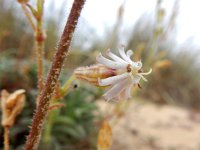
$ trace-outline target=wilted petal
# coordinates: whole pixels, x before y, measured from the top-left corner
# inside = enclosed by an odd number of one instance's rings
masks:
[[[99,81],[99,85],[102,86],[106,86],[114,84],[121,81],[122,80],[126,79],[127,78],[131,76],[127,73],[123,73],[125,74],[122,74],[115,76],[104,79],[100,79]]]
[[[113,69],[122,69],[126,68],[127,65],[120,63],[115,62],[108,59],[102,56],[101,53],[96,57],[96,59],[97,61],[102,64]]]

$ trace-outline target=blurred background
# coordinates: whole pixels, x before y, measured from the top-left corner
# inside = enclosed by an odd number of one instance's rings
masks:
[[[85,66],[95,63],[95,57],[100,51],[105,54],[105,50],[111,48],[113,52],[117,52],[117,47],[121,44],[126,45],[126,49],[132,49],[134,52],[133,60],[142,60],[145,71],[153,67],[153,72],[148,78],[148,82],[142,85],[142,89],[135,88],[133,91],[133,99],[127,102],[126,106],[113,103],[106,103],[101,98],[104,90],[79,81],[74,81],[70,92],[62,101],[67,106],[58,110],[54,110],[51,120],[50,133],[44,132],[39,149],[74,150],[91,150],[96,149],[96,144],[98,129],[103,118],[109,115],[117,120],[113,128],[113,145],[111,149],[116,150],[161,149],[172,150],[195,150],[200,149],[200,116],[199,112],[200,106],[200,28],[200,21],[198,21],[199,7],[199,3],[194,0],[149,0],[148,2],[144,0],[103,0],[99,1],[95,0],[88,0],[85,5],[74,36],[71,48],[70,54],[67,59],[60,80],[62,86],[76,67]],[[19,4],[14,0],[0,0],[0,90],[5,89],[11,92],[21,88],[26,89],[26,95],[27,97],[25,109],[18,117],[14,126],[10,131],[11,149],[22,149],[30,125],[33,112],[35,108],[35,99],[37,92],[37,70],[35,60],[34,37],[33,33]],[[45,2],[44,22],[47,38],[45,42],[45,73],[49,69],[55,48],[63,29],[73,1],[71,0],[60,0],[58,1],[50,0]],[[0,128],[0,148],[3,149],[3,128]],[[34,6],[35,2],[30,0],[30,4]],[[78,88],[74,89],[73,85],[78,85]],[[112,108],[107,112],[106,108]]]

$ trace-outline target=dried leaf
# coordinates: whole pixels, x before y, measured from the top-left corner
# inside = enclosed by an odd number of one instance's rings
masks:
[[[104,120],[100,129],[99,128],[98,139],[98,146],[97,144],[98,150],[109,150],[111,146],[112,142],[112,130],[108,122],[109,121]]]

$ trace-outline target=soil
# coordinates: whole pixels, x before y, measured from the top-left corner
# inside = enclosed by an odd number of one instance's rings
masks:
[[[200,113],[192,111],[187,109],[169,105],[156,105],[156,104],[137,101],[131,101],[128,105],[120,118],[115,119],[115,124],[110,118],[110,122],[112,127],[113,140],[111,150],[200,150]],[[101,100],[98,104],[102,112],[106,114],[106,115],[113,111],[116,104],[112,104]]]

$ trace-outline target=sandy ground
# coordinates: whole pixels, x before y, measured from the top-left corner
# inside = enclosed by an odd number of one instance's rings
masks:
[[[113,126],[113,142],[111,150],[200,150],[200,113],[190,111],[186,109],[168,105],[160,106],[151,103],[135,102],[131,102],[126,110],[124,115],[119,119],[117,119],[117,123]],[[107,113],[112,110],[113,104],[106,103],[101,101],[99,105],[103,113]]]

